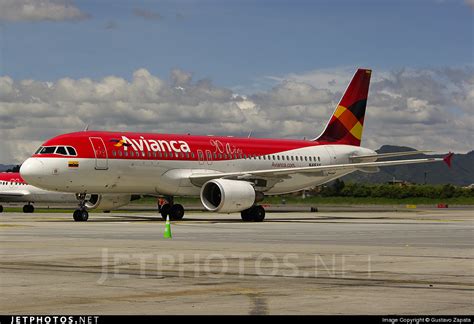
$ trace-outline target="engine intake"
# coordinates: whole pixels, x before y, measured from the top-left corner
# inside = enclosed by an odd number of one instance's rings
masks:
[[[209,211],[225,213],[236,212],[247,209],[255,203],[256,199],[256,193],[253,186],[249,182],[243,181],[223,179],[215,179],[207,182],[202,186],[200,194],[201,201],[204,207]]]

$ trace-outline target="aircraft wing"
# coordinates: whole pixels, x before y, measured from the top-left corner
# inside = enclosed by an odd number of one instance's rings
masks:
[[[392,161],[372,162],[351,163],[345,164],[304,167],[260,170],[222,173],[195,173],[189,176],[191,181],[195,183],[204,183],[210,180],[220,178],[243,180],[257,177],[260,178],[275,178],[282,177],[293,174],[306,174],[336,171],[351,170],[361,170],[388,166],[405,165],[409,164],[426,163],[445,161],[449,166],[452,155],[451,153],[443,158],[430,158]]]

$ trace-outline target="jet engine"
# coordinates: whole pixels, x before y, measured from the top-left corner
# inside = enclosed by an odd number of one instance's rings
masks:
[[[251,183],[244,181],[221,179],[215,179],[207,182],[202,186],[200,194],[201,202],[207,210],[215,212],[228,213],[241,211],[249,208],[256,202],[256,193],[254,188]]]
[[[113,194],[92,194],[88,200],[87,200],[85,205],[87,209],[99,209],[109,211],[120,207],[126,205],[130,203],[130,201],[135,200],[140,197],[135,195]]]

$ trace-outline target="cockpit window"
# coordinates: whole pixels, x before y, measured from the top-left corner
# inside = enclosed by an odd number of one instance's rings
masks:
[[[66,148],[62,146],[61,146],[57,147],[57,148],[55,152],[56,154],[67,155],[68,153],[66,152]]]
[[[40,154],[53,154],[55,151],[56,147],[43,147],[39,153]]]
[[[70,156],[75,156],[77,155],[76,151],[73,147],[67,146],[49,146],[45,147],[40,147],[35,153],[36,155],[47,154],[56,154]]]
[[[70,146],[66,147],[68,151],[69,155],[73,155],[73,156],[77,155],[76,150],[72,147],[68,147]]]

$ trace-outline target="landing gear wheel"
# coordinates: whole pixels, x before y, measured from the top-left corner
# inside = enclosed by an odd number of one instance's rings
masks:
[[[80,221],[79,217],[79,213],[82,211],[79,210],[75,210],[73,214],[73,217],[74,221]]]
[[[74,220],[77,221],[87,221],[89,216],[87,211],[86,210],[82,210],[78,209],[74,211],[73,216]]]
[[[169,204],[166,204],[162,205],[160,209],[160,213],[163,219],[166,220],[167,217],[170,213],[171,205]]]
[[[73,219],[76,221],[87,221],[89,216],[88,212],[86,208],[86,193],[76,193],[76,198],[79,202],[79,208],[74,211],[73,215]]]
[[[174,204],[171,208],[170,207],[169,214],[171,220],[180,220],[183,218],[184,214],[184,209],[182,205],[178,204]]]
[[[253,221],[253,219],[251,213],[250,214],[251,209],[252,208],[241,211],[241,217],[244,222],[249,222]]]
[[[265,216],[265,209],[261,206],[257,205],[252,208],[253,210],[253,217],[255,222],[261,222],[264,220]]]
[[[265,216],[265,210],[262,206],[256,205],[250,208],[245,210],[241,212],[241,217],[243,221],[248,222],[252,222],[250,221],[257,222],[261,222],[264,220]]]
[[[24,205],[23,208],[23,212],[26,213],[33,213],[34,211],[34,206],[32,205]]]
[[[4,212],[3,211],[3,207],[4,206],[0,205],[0,213]]]

